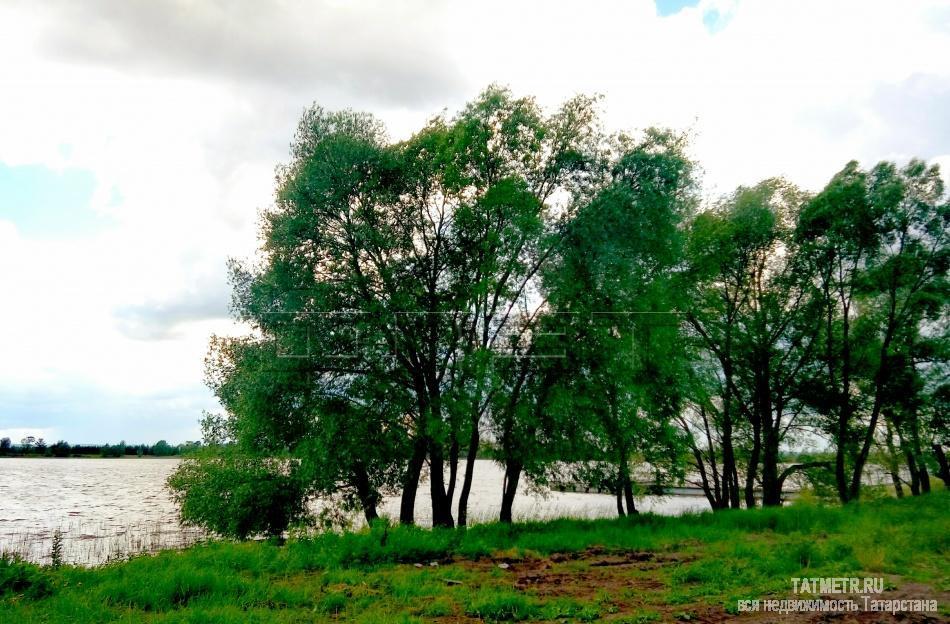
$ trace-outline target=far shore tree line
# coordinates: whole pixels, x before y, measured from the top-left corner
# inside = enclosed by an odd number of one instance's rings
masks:
[[[42,437],[29,436],[22,438],[17,445],[8,437],[0,438],[0,457],[26,457],[31,456],[60,458],[96,456],[100,457],[149,456],[166,457],[182,455],[200,447],[200,442],[189,442],[173,445],[164,440],[160,440],[154,444],[127,444],[123,441],[115,444],[70,444],[62,439],[49,445]]]
[[[485,443],[504,470],[500,520],[509,523],[519,483],[547,487],[572,480],[613,491],[619,515],[632,514],[643,484],[696,483],[714,510],[780,504],[790,476],[800,472],[844,503],[859,500],[870,460],[877,463],[900,493],[926,494],[937,477],[949,488],[948,284],[950,207],[938,167],[918,160],[865,167],[850,161],[816,194],[777,178],[742,187],[714,201],[703,201],[685,135],[653,128],[634,136],[603,131],[595,98],[575,97],[548,115],[534,101],[491,86],[453,118],[438,115],[407,141],[391,142],[372,115],[311,108],[301,117],[288,164],[278,170],[275,205],[262,214],[261,256],[251,264],[231,261],[235,316],[254,330],[243,338],[212,337],[206,378],[226,412],[204,417],[205,447],[169,479],[185,520],[231,536],[278,532],[308,516],[307,501],[316,497],[376,520],[382,495],[400,495],[399,523],[413,524],[419,487],[426,487],[434,527],[466,526],[475,459]],[[788,462],[791,453],[806,448],[828,449],[823,457]]]

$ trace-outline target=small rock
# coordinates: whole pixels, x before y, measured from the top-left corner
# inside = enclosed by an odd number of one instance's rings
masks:
[[[439,565],[439,563],[437,561],[433,561],[429,563],[430,567],[438,567]]]
[[[424,565],[420,563],[416,563],[415,562],[414,567],[418,568],[422,568],[423,566]]]
[[[510,568],[510,565],[507,563],[502,562],[504,563],[498,563],[498,567],[506,570]]]

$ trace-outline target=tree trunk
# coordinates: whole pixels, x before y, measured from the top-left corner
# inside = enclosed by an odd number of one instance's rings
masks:
[[[848,487],[848,482],[845,467],[845,463],[847,427],[847,421],[843,419],[839,413],[838,427],[837,428],[839,441],[837,444],[835,462],[835,476],[839,499],[843,503],[847,503],[850,499]]]
[[[522,462],[515,460],[509,460],[506,463],[503,487],[503,495],[500,515],[499,520],[504,523],[511,523],[513,503],[517,493],[517,490],[523,466]]]
[[[848,309],[845,304],[843,318],[843,331],[841,345],[842,355],[838,358],[833,352],[834,345],[833,332],[834,307],[831,302],[829,289],[825,288],[826,305],[826,363],[831,383],[837,394],[837,420],[835,431],[836,454],[835,459],[835,478],[840,502],[847,503],[850,499],[850,495],[846,470],[846,456],[851,443],[848,428],[851,419],[850,388],[850,352],[848,340],[849,323],[848,318]],[[840,361],[842,378],[839,386],[834,379],[835,360]]]
[[[760,415],[757,415],[751,424],[753,427],[753,446],[751,450],[746,475],[746,480],[744,494],[745,504],[748,509],[752,509],[756,507],[755,487],[760,457],[762,450],[762,420]]]
[[[939,471],[937,476],[941,478],[944,483],[946,488],[950,490],[950,466],[941,445],[934,443],[932,448],[938,463]]]
[[[931,489],[929,474],[926,464],[922,460],[918,462],[919,467],[919,473],[921,488],[921,493],[926,494],[930,493]]]
[[[419,438],[414,442],[413,453],[408,463],[402,485],[403,487],[400,506],[400,524],[407,525],[414,525],[414,508],[419,481],[426,454],[426,445],[424,439]]]
[[[895,490],[895,494],[897,498],[904,498],[904,492],[901,480],[899,475],[895,470],[890,470],[889,473]]]
[[[903,450],[910,477],[910,487],[912,496],[917,496],[921,493],[920,488],[921,486],[920,473],[918,468],[917,459],[909,442],[905,440],[899,425],[896,429],[898,440],[899,448]]]
[[[631,479],[628,474],[625,479],[624,488],[624,495],[626,504],[627,512],[630,516],[639,513],[635,506]]]
[[[911,492],[913,496],[919,496],[921,492],[920,489],[920,477],[916,461],[914,455],[909,449],[905,449],[905,455],[911,480],[910,485]]]
[[[732,442],[732,424],[729,416],[724,413],[722,432],[723,436],[722,443],[722,473],[723,497],[730,508],[739,508],[740,504],[738,486],[738,478],[734,450]]]
[[[920,439],[919,430],[919,423],[916,412],[912,413],[911,431],[913,447],[913,451],[919,470],[919,475],[921,488],[921,492],[925,494],[931,492],[931,487],[928,469],[924,460]]]
[[[700,413],[703,423],[707,445],[712,479],[712,489],[710,490],[703,464],[702,452],[694,446],[695,457],[701,474],[704,491],[714,511],[728,507],[728,500],[724,497],[721,484],[712,434],[712,428],[706,413],[705,405],[700,405]]]
[[[460,451],[457,437],[453,431],[449,454],[449,482],[446,494],[450,505],[454,499],[457,480],[459,453]]]
[[[888,469],[897,498],[904,498],[904,493],[903,486],[899,472],[899,464],[897,458],[897,451],[894,446],[893,438],[894,438],[893,424],[894,422],[893,413],[888,410],[883,413],[886,430],[885,442],[888,453]]]
[[[767,504],[764,499],[767,479],[773,489],[777,478],[777,430],[773,433],[769,357],[767,353],[764,355],[759,351],[756,356],[757,362],[754,373],[754,393],[751,414],[751,422],[753,429],[753,447],[751,451],[746,475],[745,496],[746,508],[751,509],[756,506],[755,488],[760,459],[763,459],[763,504]],[[763,458],[763,436],[765,446]],[[773,441],[775,448],[771,448]]]
[[[861,447],[855,459],[850,494],[852,499],[858,500],[860,493],[860,488],[863,470],[871,449],[879,417],[884,406],[883,396],[889,367],[889,350],[895,327],[895,290],[892,282],[891,297],[891,304],[888,318],[887,329],[880,350],[878,369],[875,374],[874,397],[870,421]],[[912,435],[917,434],[916,415],[913,415]],[[848,326],[847,315],[844,317],[844,327],[847,332]],[[918,444],[915,451],[919,459],[920,456]],[[929,491],[929,478],[926,485]],[[849,351],[844,354],[849,357]],[[846,384],[845,390],[849,389]]]
[[[779,506],[782,502],[782,483],[779,482],[778,467],[779,443],[779,433],[776,427],[769,424],[766,429],[765,434],[762,478],[763,494],[763,506]]]
[[[444,477],[444,461],[442,450],[437,442],[430,440],[429,447],[430,471],[430,490],[432,509],[432,527],[450,528],[454,526],[454,522],[451,511],[451,501],[447,496]]]
[[[379,497],[377,492],[373,488],[370,482],[365,468],[361,463],[357,463],[354,469],[354,481],[357,491],[357,495],[364,513],[364,517],[369,525],[379,518],[377,510],[377,505]]]
[[[722,447],[723,463],[723,493],[732,508],[740,508],[737,468],[733,444],[732,407],[732,397],[733,377],[731,364],[724,363],[724,373],[726,385],[724,390],[723,405]]]
[[[717,510],[720,504],[719,497],[718,484],[717,484],[715,493],[711,487],[710,482],[705,466],[705,461],[699,448],[695,444],[691,444],[694,457],[694,463],[700,475],[700,484],[704,494],[711,507],[712,510]]]
[[[458,505],[457,524],[460,527],[467,526],[467,507],[472,484],[474,468],[478,450],[479,440],[479,433],[477,419],[473,423],[466,456],[465,471],[459,497]]]

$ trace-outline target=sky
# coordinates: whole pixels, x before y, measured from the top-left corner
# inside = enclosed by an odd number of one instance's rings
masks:
[[[27,435],[76,443],[198,440],[201,412],[221,410],[202,381],[209,336],[243,332],[230,318],[226,259],[255,257],[259,212],[272,204],[275,166],[288,160],[290,140],[301,112],[310,104],[370,111],[385,122],[393,139],[403,139],[437,113],[456,110],[493,82],[552,107],[576,93],[600,94],[607,129],[635,131],[656,124],[690,132],[693,156],[702,164],[704,195],[709,199],[778,174],[815,191],[852,158],[866,165],[917,156],[950,168],[950,7],[948,1],[670,0],[559,2],[553,0],[454,2],[398,0],[361,1],[161,0],[142,2],[0,0],[0,435],[18,440]]]

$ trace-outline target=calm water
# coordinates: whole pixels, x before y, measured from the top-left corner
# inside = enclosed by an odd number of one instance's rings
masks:
[[[48,561],[54,531],[58,529],[63,533],[66,559],[74,563],[93,564],[131,553],[183,546],[202,538],[200,532],[179,526],[176,508],[164,487],[165,480],[178,464],[177,458],[69,459],[24,459],[0,458],[0,550],[17,552],[36,561]],[[559,516],[588,517],[610,517],[616,513],[615,501],[610,495],[553,492],[544,497],[524,491],[516,500],[514,510],[515,519],[538,519]],[[494,462],[479,460],[476,464],[468,514],[475,522],[495,519],[499,510],[503,472]],[[637,503],[640,510],[668,514],[707,509],[705,498],[685,497],[645,497]],[[431,518],[426,485],[421,485],[417,500],[416,515],[419,524],[426,524]],[[385,500],[381,512],[398,518],[399,498],[391,497]]]

